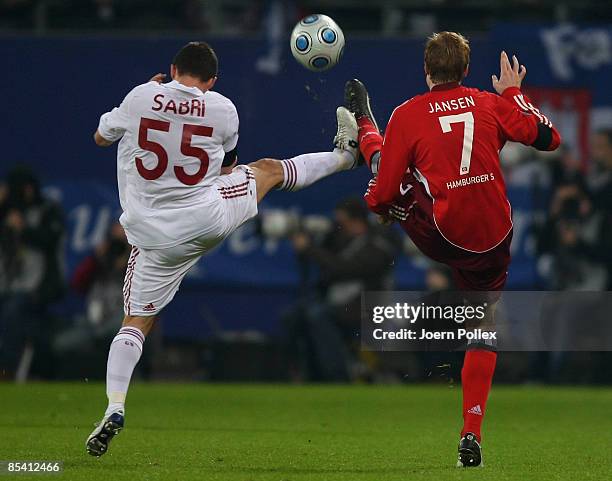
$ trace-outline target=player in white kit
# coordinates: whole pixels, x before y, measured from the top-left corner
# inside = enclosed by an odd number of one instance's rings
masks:
[[[173,298],[186,274],[198,259],[257,213],[257,204],[271,189],[299,190],[333,173],[354,168],[358,162],[357,126],[354,116],[341,106],[337,111],[338,129],[332,152],[306,154],[284,160],[262,159],[247,165],[237,165],[238,115],[232,101],[211,90],[217,79],[218,62],[215,53],[205,42],[193,42],[183,47],[176,55],[171,66],[171,83],[161,83],[164,75],[158,74],[149,82],[138,86],[128,93],[120,106],[102,115],[94,136],[97,146],[109,146],[118,141],[117,172],[122,214],[120,220],[133,247],[126,271],[124,290],[125,315],[122,327],[111,343],[107,366],[107,387],[108,407],[101,421],[87,439],[86,446],[88,454],[100,456],[106,452],[110,441],[123,428],[125,411],[124,405],[132,373],[140,357],[145,339],[160,312]]]

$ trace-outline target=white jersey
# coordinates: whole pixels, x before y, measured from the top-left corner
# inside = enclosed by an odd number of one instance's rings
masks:
[[[120,106],[101,116],[98,131],[108,141],[120,140],[117,155],[117,171],[120,200],[123,211],[120,220],[132,245],[144,248],[155,249],[172,247],[206,234],[213,224],[220,222],[218,209],[213,209],[210,204],[218,198],[209,194],[219,177],[225,153],[237,148],[239,117],[233,103],[221,94],[212,91],[204,92],[195,87],[188,87],[175,81],[164,84],[151,82],[135,87],[125,98]]]

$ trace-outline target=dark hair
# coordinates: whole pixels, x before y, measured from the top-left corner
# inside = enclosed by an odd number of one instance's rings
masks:
[[[336,206],[336,210],[344,212],[351,219],[356,220],[360,220],[366,222],[369,214],[366,206],[362,199],[350,197],[339,202]]]
[[[468,40],[460,34],[453,32],[446,32],[434,33],[428,40],[425,49],[424,59],[426,72],[434,83],[460,82],[464,79],[465,73],[470,61],[470,48]]]
[[[217,76],[218,70],[218,59],[213,49],[205,42],[190,42],[179,50],[175,56],[172,63],[180,74],[193,76],[203,81],[207,81],[212,78]]]

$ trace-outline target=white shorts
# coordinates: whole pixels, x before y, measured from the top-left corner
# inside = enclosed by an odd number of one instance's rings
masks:
[[[128,263],[124,283],[124,310],[126,315],[139,316],[150,316],[158,314],[173,298],[189,269],[204,255],[248,220],[257,215],[257,195],[255,178],[251,169],[242,165],[237,167],[228,175],[222,175],[215,181],[216,187],[212,194],[219,197],[214,204],[218,208],[222,222],[215,228],[213,233],[202,236],[174,247],[161,249],[146,249],[133,246]]]

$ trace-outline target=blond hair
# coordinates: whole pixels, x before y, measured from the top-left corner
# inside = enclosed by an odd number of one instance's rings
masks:
[[[428,40],[425,47],[424,59],[426,72],[434,83],[438,83],[459,82],[463,80],[470,61],[470,48],[468,40],[459,33],[445,31],[438,33],[434,33]]]

